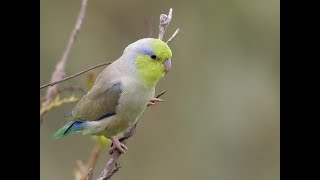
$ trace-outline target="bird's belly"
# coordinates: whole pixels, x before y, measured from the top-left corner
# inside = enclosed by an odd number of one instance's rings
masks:
[[[134,124],[143,113],[147,105],[145,102],[146,105],[140,106],[137,105],[132,107],[122,107],[123,112],[120,111],[116,116],[116,117],[109,121],[107,126],[106,127],[100,134],[101,134],[107,137],[118,136],[128,128]]]
[[[119,100],[120,103],[118,104],[116,112],[116,118],[112,119],[113,120],[109,122],[107,126],[103,132],[104,135],[108,137],[117,136],[122,133],[129,127],[133,125],[144,112],[150,99],[154,96],[154,88],[150,89],[146,89],[138,85],[131,85],[130,88],[126,88],[126,89],[122,94]]]
[[[128,128],[128,127],[133,125],[137,120],[144,112],[150,99],[154,96],[154,91],[143,91],[142,90],[133,92],[128,91],[126,92],[121,96],[120,101],[125,102],[120,104],[117,108],[117,114],[121,120],[120,119],[118,123],[114,122],[119,126]]]
[[[125,123],[125,121],[119,117],[113,119],[111,119],[113,120],[109,122],[105,129],[101,132],[100,133],[100,134],[110,138],[111,137],[116,136],[124,131],[129,127],[127,123]]]
[[[130,102],[127,103],[123,106],[119,108],[119,114],[124,124],[125,123],[129,125],[127,126],[129,126],[133,125],[138,118],[142,115],[146,108],[148,103],[148,100],[146,99],[132,98]]]

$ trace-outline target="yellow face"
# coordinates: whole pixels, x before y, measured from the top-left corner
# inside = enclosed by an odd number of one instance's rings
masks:
[[[170,70],[171,66],[171,59],[172,53],[170,49],[166,43],[158,39],[154,39],[148,38],[147,45],[142,45],[144,46],[137,50],[140,51],[136,57],[136,59],[135,64],[141,81],[145,84],[146,87],[152,87]]]

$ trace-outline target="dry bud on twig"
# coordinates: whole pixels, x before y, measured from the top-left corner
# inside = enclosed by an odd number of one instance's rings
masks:
[[[159,32],[159,34],[158,39],[162,40],[166,30],[171,21],[172,17],[172,8],[170,8],[168,15],[164,14],[161,14],[160,17]]]

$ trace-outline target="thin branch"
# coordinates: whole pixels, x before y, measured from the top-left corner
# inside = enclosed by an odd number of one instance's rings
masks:
[[[87,3],[88,0],[82,0],[81,8],[75,25],[70,37],[67,45],[62,56],[62,57],[58,63],[57,62],[56,68],[52,75],[51,80],[51,82],[53,82],[62,78],[65,74],[65,65],[68,58],[69,53],[72,46],[78,34],[81,27],[81,25],[85,16]],[[43,102],[43,106],[47,106],[50,102],[52,99],[52,94],[56,92],[57,90],[57,86],[55,87],[48,88],[46,96],[46,100]]]
[[[178,35],[181,30],[178,28],[174,33],[167,41],[166,43],[168,44],[171,43],[174,38]]]
[[[168,91],[166,90],[163,91],[156,96],[156,98],[158,98],[163,95]],[[146,105],[149,106],[150,106],[150,104]]]
[[[107,164],[97,179],[98,180],[106,180],[110,179],[112,175],[116,172],[117,172],[120,167],[117,162],[121,154],[118,150],[114,150]],[[126,130],[124,134],[124,138],[123,136],[120,140],[123,144],[126,144],[128,138],[135,134],[135,131],[137,124],[134,125]]]
[[[54,108],[61,106],[65,104],[71,103],[75,103],[75,102],[79,101],[79,98],[76,97],[72,95],[73,96],[62,98],[64,99],[60,99],[59,95],[58,97],[57,95],[56,98],[51,101],[50,102],[47,106],[42,106],[40,109],[40,123],[42,123],[43,119],[42,117],[49,111],[53,109]]]
[[[157,98],[161,97],[163,95],[167,92],[167,90],[163,90],[163,91],[159,93],[156,97]]]
[[[79,72],[70,76],[64,78],[56,81],[54,82],[53,82],[40,86],[40,89],[45,88],[49,86],[53,86],[54,85],[62,82],[73,78],[78,76],[91,70],[99,67],[111,64],[113,62],[104,62],[89,68],[85,70]]]
[[[117,162],[121,154],[118,150],[114,150],[108,162],[101,173],[97,179],[98,180],[106,180],[110,179],[113,175],[114,174],[118,171],[120,167]],[[132,136],[135,134],[136,130],[137,123],[130,127],[124,132],[124,136],[119,140],[124,144],[126,144],[127,140]],[[155,97],[158,98],[165,94],[168,91],[164,90]]]
[[[162,40],[166,30],[171,21],[172,17],[172,8],[170,8],[168,15],[164,14],[161,14],[160,17],[159,32],[159,34],[158,39]]]

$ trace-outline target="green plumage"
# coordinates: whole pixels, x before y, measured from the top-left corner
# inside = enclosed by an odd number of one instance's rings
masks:
[[[53,135],[52,139],[58,139],[63,137],[66,136],[65,133],[67,129],[69,129],[70,126],[73,125],[74,121],[71,121],[66,124],[61,128]]]
[[[72,134],[78,132],[82,131],[85,126],[84,122],[74,121],[70,121],[61,128],[54,134],[52,138],[54,139],[58,139]]]

